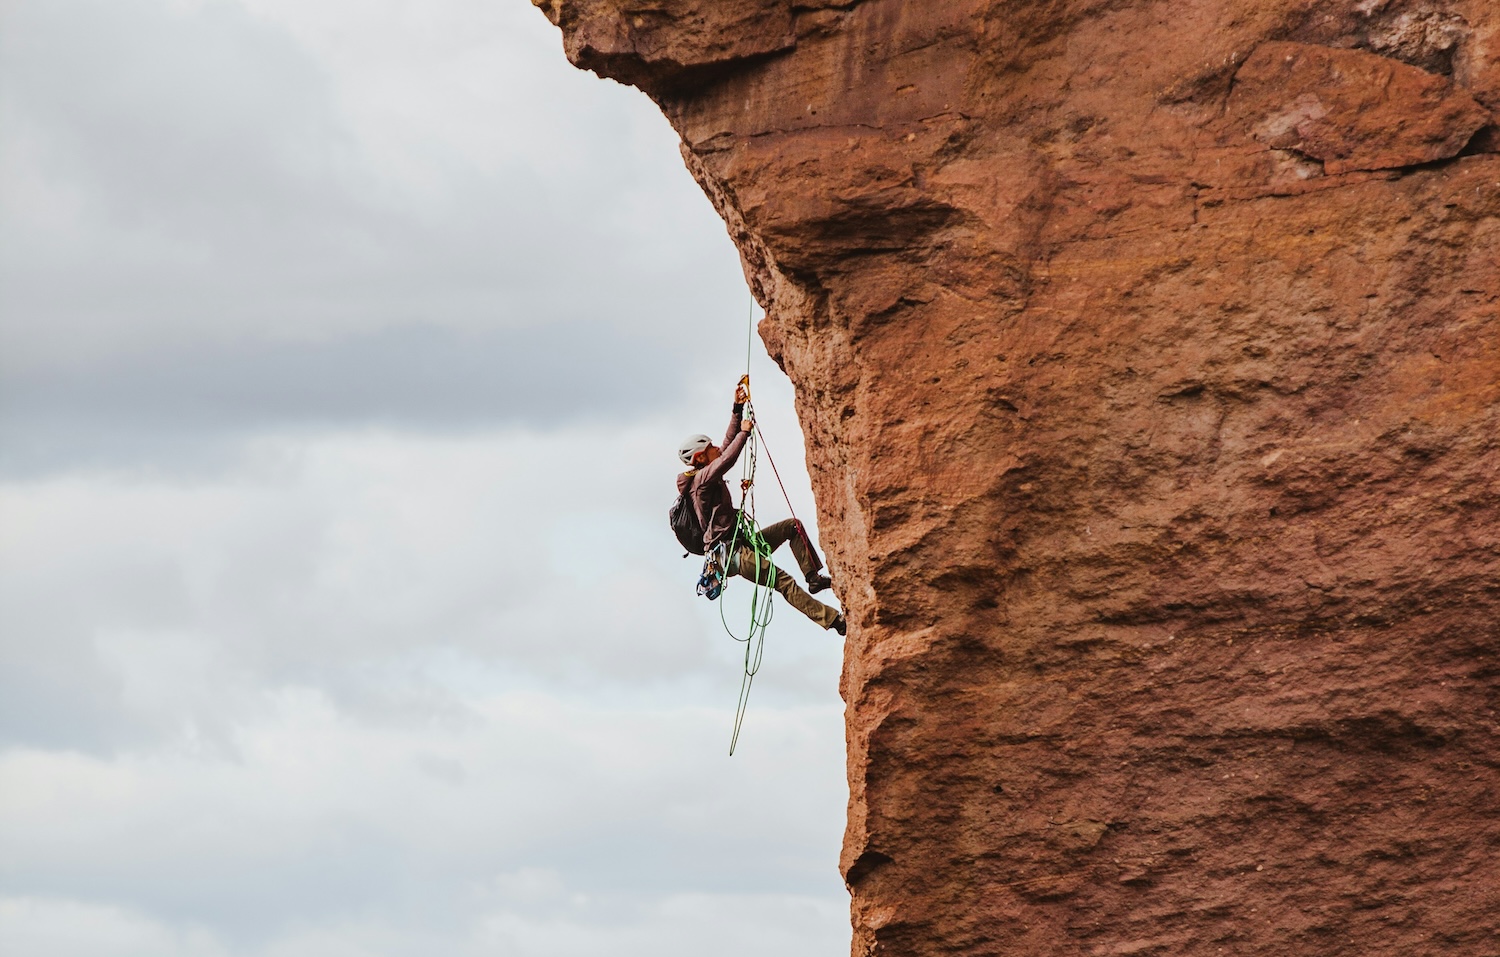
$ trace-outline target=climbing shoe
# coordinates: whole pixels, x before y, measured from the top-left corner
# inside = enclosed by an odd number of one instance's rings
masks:
[[[808,577],[807,582],[809,594],[816,594],[831,587],[832,583],[830,578],[825,574],[818,573]]]
[[[841,613],[834,620],[830,628],[835,631],[841,636],[845,636],[847,632],[847,626],[845,618]]]

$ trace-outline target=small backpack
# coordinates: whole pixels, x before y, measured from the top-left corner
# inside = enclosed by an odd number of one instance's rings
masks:
[[[688,492],[680,494],[669,510],[669,519],[672,530],[687,553],[701,556],[705,554],[704,543],[704,532]]]

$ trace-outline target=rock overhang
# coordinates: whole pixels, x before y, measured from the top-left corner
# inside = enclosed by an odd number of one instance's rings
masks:
[[[852,623],[842,690],[848,705],[850,811],[844,858],[859,953],[1413,953],[1489,953],[1497,931],[1497,613],[1500,527],[1500,155],[1500,12],[1484,1],[907,2],[544,0],[575,62],[647,89],[682,134],[684,160],[726,221],[767,315],[761,334],[796,386],[826,546]]]

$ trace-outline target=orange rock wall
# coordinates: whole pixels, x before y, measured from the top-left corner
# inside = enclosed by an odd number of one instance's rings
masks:
[[[1500,955],[1500,152],[1500,4],[1488,0],[540,0],[575,63],[644,88],[682,133],[684,159],[726,221],[767,317],[760,332],[796,387],[830,565],[851,619],[844,674],[851,795],[844,856],[858,954]]]

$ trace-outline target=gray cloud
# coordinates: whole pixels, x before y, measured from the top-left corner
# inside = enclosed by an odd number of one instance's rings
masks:
[[[422,430],[452,431],[512,425],[545,428],[607,414],[639,417],[685,399],[684,372],[695,352],[693,340],[624,335],[616,326],[575,323],[470,332],[435,326],[390,327],[312,343],[257,341],[119,356],[110,361],[14,373],[0,381],[0,472],[21,475],[79,466],[119,466],[179,457],[195,444],[217,445],[252,432],[375,425]]]
[[[382,168],[339,112],[330,78],[288,34],[222,0],[183,12],[150,0],[57,0],[17,3],[0,57],[0,165],[11,215],[0,221],[0,432],[6,469],[61,467],[72,454],[93,463],[136,449],[183,455],[184,433],[277,426],[295,417],[309,423],[372,422],[458,428],[500,422],[557,423],[594,404],[643,414],[680,395],[704,320],[744,293],[722,230],[681,170],[661,167],[671,136],[658,116],[649,120],[658,143],[644,154],[630,125],[562,135],[569,149],[601,156],[562,164],[520,149],[490,170],[431,146],[425,174],[441,185],[425,189]]]

